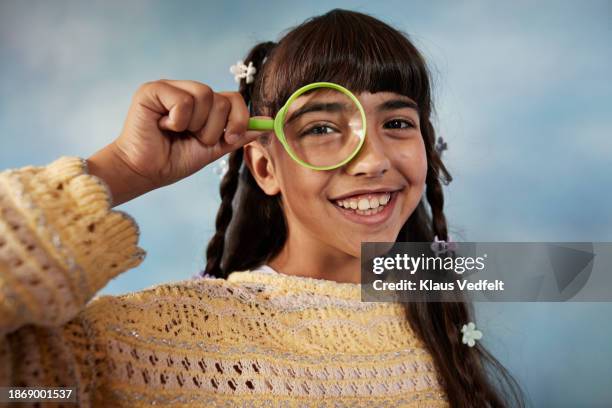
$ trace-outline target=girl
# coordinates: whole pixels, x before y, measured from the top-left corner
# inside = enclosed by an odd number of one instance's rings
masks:
[[[160,80],[143,85],[135,95],[120,137],[85,161],[66,157],[42,168],[27,167],[0,175],[0,363],[0,385],[75,387],[80,406],[147,406],[151,404],[186,406],[329,406],[487,407],[522,406],[519,389],[504,369],[479,343],[472,348],[462,343],[460,328],[472,319],[468,303],[360,303],[360,242],[433,241],[435,236],[447,240],[441,183],[452,180],[434,147],[430,80],[423,57],[405,36],[377,19],[355,12],[335,10],[311,19],[286,34],[278,43],[267,42],[255,46],[244,60],[254,66],[241,80],[239,93],[216,93],[198,82]],[[207,248],[207,266],[200,279],[171,283],[120,296],[92,297],[109,279],[141,262],[144,252],[137,247],[138,231],[133,219],[109,208],[185,177],[230,151],[229,168],[221,183],[222,202],[216,220],[216,231]],[[271,132],[246,131],[249,116],[274,117],[290,95],[299,87],[319,80],[338,83],[356,94],[367,116],[367,137],[359,153],[345,165],[329,171],[312,170],[294,162]],[[355,209],[353,203],[365,198],[371,207]],[[500,381],[490,382],[487,369]],[[328,132],[324,124],[312,132]]]

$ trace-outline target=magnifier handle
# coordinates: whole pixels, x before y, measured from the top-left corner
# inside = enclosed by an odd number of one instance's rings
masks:
[[[263,131],[268,130],[273,130],[274,128],[274,120],[270,119],[266,119],[250,118],[248,122],[248,130],[259,130]]]

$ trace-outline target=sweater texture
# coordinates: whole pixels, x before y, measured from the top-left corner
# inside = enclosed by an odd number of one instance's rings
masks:
[[[0,386],[76,387],[80,407],[142,407],[157,406],[261,407],[448,407],[448,402],[440,384],[432,358],[408,324],[403,306],[398,303],[361,302],[361,285],[288,275],[260,269],[232,272],[227,279],[202,278],[173,282],[118,296],[95,296],[110,279],[140,264],[146,253],[138,247],[139,230],[134,220],[124,212],[111,210],[109,190],[101,180],[88,174],[85,160],[64,156],[47,166],[22,168],[0,172]]]

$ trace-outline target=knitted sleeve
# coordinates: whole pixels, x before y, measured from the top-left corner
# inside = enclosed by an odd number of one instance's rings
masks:
[[[110,196],[106,185],[97,177],[87,174],[86,161],[73,157],[63,157],[45,167],[28,167],[0,172],[0,386],[71,386],[78,385],[85,396],[93,378],[96,354],[86,320],[78,316],[95,294],[113,277],[140,264],[144,257],[144,251],[137,246],[139,232],[135,222],[124,213],[110,210]]]

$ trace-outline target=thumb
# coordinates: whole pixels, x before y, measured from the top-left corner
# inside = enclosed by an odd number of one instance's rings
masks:
[[[270,135],[273,131],[267,131],[249,130],[242,134],[237,136],[237,139],[230,144],[222,140],[220,144],[220,154],[221,156],[236,150],[266,134]]]
[[[264,135],[271,135],[275,132],[271,128],[266,130],[248,130],[242,134],[230,134],[226,133],[224,138],[226,143],[221,142],[223,151],[231,151],[241,147],[251,142]],[[255,116],[250,119],[266,119],[272,121],[273,119],[269,117],[265,116]]]

